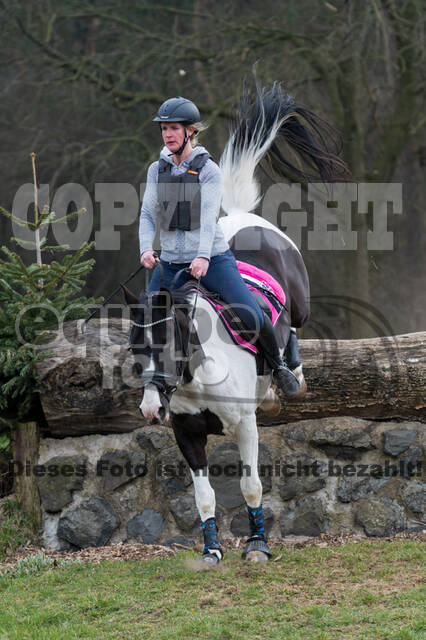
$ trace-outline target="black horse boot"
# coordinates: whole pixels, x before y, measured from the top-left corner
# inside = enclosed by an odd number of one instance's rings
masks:
[[[219,563],[222,559],[224,555],[224,552],[219,544],[218,537],[218,530],[215,517],[211,517],[201,524],[201,526],[203,533],[204,543],[203,554],[201,558],[202,563],[208,565],[214,565]]]
[[[272,555],[269,547],[267,543],[267,537],[265,532],[263,516],[263,510],[262,505],[256,508],[252,508],[247,505],[248,516],[249,518],[250,536],[246,542],[245,547],[242,554],[242,558],[252,561],[267,561]]]
[[[285,363],[280,354],[273,325],[269,317],[264,312],[264,324],[259,333],[257,343],[260,347],[265,358],[273,372],[273,378],[276,384],[284,393],[288,397],[294,397],[298,395],[300,390],[299,383],[296,377]]]

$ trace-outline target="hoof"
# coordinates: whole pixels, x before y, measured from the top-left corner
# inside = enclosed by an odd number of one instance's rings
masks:
[[[200,563],[203,567],[208,568],[216,566],[220,563],[221,559],[216,553],[212,552],[207,552],[202,555],[200,559]]]
[[[305,395],[307,391],[307,385],[305,380],[303,379],[302,383],[300,385],[299,391],[296,396],[293,397],[293,399],[299,399],[305,396]]]
[[[306,394],[307,390],[307,385],[303,374],[302,365],[297,366],[292,372],[296,377],[299,383],[299,389],[297,393],[294,397],[295,399],[299,399],[301,398]]]
[[[271,417],[275,417],[280,414],[281,410],[281,402],[279,397],[274,388],[270,387],[265,397],[259,407],[262,412]]]
[[[261,551],[251,551],[246,554],[245,559],[246,561],[257,562],[267,562],[269,558],[267,554]]]
[[[261,537],[257,536],[248,539],[246,543],[245,547],[242,553],[242,559],[257,562],[266,562],[272,555],[269,547],[266,541],[263,536]]]

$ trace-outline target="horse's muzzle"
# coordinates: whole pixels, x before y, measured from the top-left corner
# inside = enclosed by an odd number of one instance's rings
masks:
[[[162,405],[157,412],[144,414],[141,408],[140,409],[141,415],[147,420],[150,425],[159,424],[163,424],[168,422],[170,418],[169,413]]]
[[[169,420],[169,400],[167,396],[158,390],[154,385],[150,385],[144,389],[141,403],[139,407],[142,416],[147,420],[149,424],[154,424],[167,423]]]

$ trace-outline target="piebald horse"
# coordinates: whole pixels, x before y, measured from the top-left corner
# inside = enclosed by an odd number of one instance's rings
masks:
[[[271,371],[258,368],[259,361],[252,353],[235,343],[211,304],[197,290],[196,279],[192,287],[185,285],[177,290],[164,288],[148,295],[144,292],[138,298],[123,286],[126,302],[130,306],[132,325],[129,343],[138,365],[142,384],[141,413],[151,423],[171,423],[177,443],[189,466],[195,490],[195,502],[200,515],[204,541],[202,561],[206,566],[220,562],[224,554],[219,542],[215,511],[215,494],[208,477],[208,466],[205,448],[208,434],[223,434],[236,439],[242,461],[241,490],[247,505],[250,533],[241,557],[261,562],[271,557],[262,516],[262,487],[258,472],[258,436],[256,413],[257,407],[276,412],[279,401],[273,387]],[[323,183],[344,180],[347,175],[346,165],[340,160],[337,149],[330,150],[330,141],[334,144],[334,130],[321,118],[298,104],[275,83],[269,90],[256,84],[255,96],[245,91],[227,144],[220,161],[223,189],[222,209],[225,214],[218,220],[236,258],[271,274],[284,288],[286,302],[276,325],[277,338],[283,353],[295,327],[301,327],[309,317],[309,280],[300,252],[292,240],[268,220],[252,213],[260,199],[260,188],[254,176],[255,169],[265,163],[280,175],[292,180],[307,181],[319,178]],[[304,383],[301,362],[288,363],[303,387]]]

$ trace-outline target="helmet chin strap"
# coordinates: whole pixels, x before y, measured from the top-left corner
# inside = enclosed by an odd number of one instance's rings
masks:
[[[189,139],[186,126],[185,128],[184,126],[185,132],[184,140],[183,142],[179,149],[176,151],[172,153],[175,155],[180,156],[183,152],[186,145]]]

